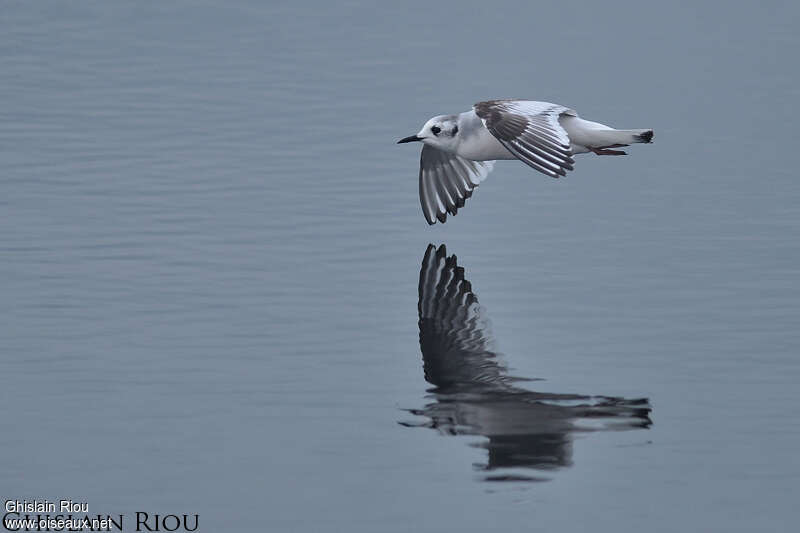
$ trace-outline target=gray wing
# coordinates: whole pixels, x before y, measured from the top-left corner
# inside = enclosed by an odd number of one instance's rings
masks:
[[[559,122],[559,115],[564,114],[576,115],[574,111],[553,103],[519,100],[494,100],[476,103],[474,109],[486,128],[516,157],[533,168],[547,175],[555,178],[565,175],[567,170],[574,170],[569,137]]]
[[[419,183],[419,193],[422,210],[425,217],[429,224],[435,224],[437,219],[443,224],[446,220],[447,214],[456,215],[458,208],[463,207],[465,202],[472,194],[474,189],[486,177],[493,167],[493,161],[471,161],[426,145],[422,149],[420,162]]]
[[[458,266],[455,254],[448,258],[445,245],[441,245],[438,249],[433,245],[428,245],[420,270],[418,307],[419,319],[420,345],[423,357],[426,380],[439,387],[463,385],[500,387],[514,380],[506,375],[507,369],[494,350],[490,327],[469,281],[465,278],[464,269]]]

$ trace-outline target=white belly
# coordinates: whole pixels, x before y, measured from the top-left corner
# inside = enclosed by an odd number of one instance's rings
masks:
[[[614,130],[608,126],[600,123],[584,120],[577,116],[565,115],[560,115],[559,122],[567,133],[571,143],[571,149],[573,154],[585,153],[590,151],[590,147],[600,147],[604,145],[615,144],[607,138],[607,132],[613,132]]]
[[[516,159],[489,131],[482,127],[482,128],[460,143],[457,150],[457,155],[471,160],[480,161],[511,159]]]
[[[505,160],[517,159],[484,127],[480,118],[472,111],[459,114],[459,127],[461,139],[456,148],[456,154],[464,158],[476,161]]]

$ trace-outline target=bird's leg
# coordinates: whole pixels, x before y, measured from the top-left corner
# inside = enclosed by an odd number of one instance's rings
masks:
[[[627,155],[626,151],[616,150],[612,150],[605,148],[594,148],[590,147],[590,150],[597,155]]]

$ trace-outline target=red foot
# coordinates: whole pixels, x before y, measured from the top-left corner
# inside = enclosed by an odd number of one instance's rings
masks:
[[[626,151],[617,150],[613,150],[601,148],[589,148],[597,155],[627,155]]]

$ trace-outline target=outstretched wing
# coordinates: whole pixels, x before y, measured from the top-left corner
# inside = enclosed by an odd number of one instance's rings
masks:
[[[559,122],[559,115],[564,114],[576,115],[574,111],[559,105],[545,102],[518,100],[493,100],[478,103],[474,105],[475,112],[489,131],[516,157],[538,171],[555,178],[565,175],[567,170],[574,170],[569,137]]]
[[[429,224],[434,224],[437,219],[443,224],[446,220],[447,214],[456,215],[458,208],[463,207],[466,199],[470,197],[475,187],[486,177],[493,167],[493,161],[471,161],[426,145],[422,147],[419,177],[419,193],[422,210],[425,217]]]
[[[448,257],[444,244],[437,249],[434,245],[428,245],[420,270],[418,307],[419,317],[420,345],[423,357],[426,380],[439,387],[446,388],[458,385],[502,387],[506,383],[514,380],[506,375],[507,369],[494,352],[490,327],[469,282],[465,277],[463,268],[458,267],[456,255]]]

